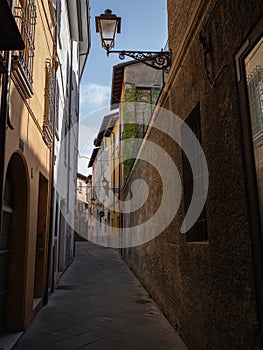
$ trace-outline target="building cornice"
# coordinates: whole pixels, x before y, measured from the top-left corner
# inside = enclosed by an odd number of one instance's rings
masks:
[[[160,96],[158,105],[164,105],[169,94],[168,93],[172,86],[175,82],[181,69],[183,68],[183,64],[188,52],[191,48],[193,42],[201,30],[204,20],[213,10],[218,1],[219,0],[211,0],[206,3],[205,4],[202,0],[198,0],[195,6],[186,31],[184,37],[180,46],[177,52],[172,52],[173,57],[172,61],[172,65],[169,73],[164,87]]]
[[[80,75],[81,77],[86,61],[87,57],[89,53],[90,45],[90,27],[89,0],[66,0],[67,2],[69,22],[71,35],[72,39],[79,44],[79,55]]]

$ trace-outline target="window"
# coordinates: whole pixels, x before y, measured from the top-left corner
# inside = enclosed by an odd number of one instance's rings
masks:
[[[82,194],[82,184],[83,183],[79,182],[79,194]]]
[[[251,119],[252,131],[254,138],[258,133],[262,133],[263,127],[263,65],[257,64],[255,61],[253,66],[253,54],[255,59],[259,58],[256,52],[261,50],[261,56],[263,53],[263,48],[262,50],[263,45],[261,40],[258,46],[246,60],[247,82],[247,86],[249,101],[250,117]]]
[[[48,59],[46,60],[45,69],[45,74],[46,78],[45,85],[45,91],[44,96],[45,100],[44,109],[44,116],[43,125],[44,139],[48,146],[52,146],[51,145],[53,138],[53,123],[55,119],[55,76],[53,71],[53,67],[50,60]]]
[[[61,4],[61,0],[53,0],[53,8],[55,9],[56,17],[57,27],[58,39],[59,47],[62,48],[61,39],[60,31],[61,29],[61,10],[62,12]]]
[[[257,302],[260,327],[263,334],[263,276],[262,271],[263,249],[263,244],[262,240],[263,234],[263,158],[263,132],[262,113],[263,109],[262,102],[262,78],[263,56],[263,43],[262,34],[263,18],[261,18],[251,32],[235,57],[236,63],[237,82],[239,92],[240,114],[241,127],[243,139],[244,161],[244,166],[247,191],[247,198],[252,249],[255,269],[255,275]]]
[[[56,93],[55,104],[55,130],[58,140],[59,138],[59,108],[59,102],[60,94],[59,85],[57,81],[56,84],[56,90],[55,95]]]
[[[115,136],[112,132],[111,143],[112,149],[111,150],[113,155],[114,155],[115,145]]]
[[[34,44],[35,32],[36,18],[36,11],[35,0],[14,0],[14,15],[19,29],[25,45],[25,49],[21,51],[14,52],[15,55],[17,55],[18,64],[16,74],[17,81],[22,89],[25,98],[31,97],[33,93],[32,87],[33,79],[33,72]]]
[[[80,216],[83,212],[83,203],[82,202],[78,202],[78,212]]]
[[[260,212],[263,213],[263,38],[261,38],[251,51],[247,55],[244,62],[245,66],[246,81],[246,85],[250,118],[251,131],[251,135],[253,147],[254,159],[254,163],[256,175],[256,181],[258,196],[258,200]],[[261,225],[263,228],[263,215],[261,214]]]
[[[195,167],[198,172],[198,176],[202,176],[203,172],[203,166],[202,159],[196,148],[194,143],[189,138],[189,133],[182,126],[182,142],[183,150],[186,143],[191,146],[191,159],[187,158],[184,152],[182,153],[183,175],[184,197],[184,203],[185,213],[187,212],[191,201],[194,188],[193,187],[194,180],[192,171],[191,167]],[[208,237],[207,230],[206,215],[206,211],[204,207],[198,219],[191,229],[186,232],[186,241],[190,242],[203,241],[207,241]],[[200,115],[200,102],[198,104],[187,118],[185,122],[190,128],[201,145],[202,146],[201,124]],[[202,184],[196,189],[199,195],[196,200],[202,202],[204,194],[204,189]]]
[[[137,137],[142,138],[143,138],[147,130],[149,123],[154,111],[156,103],[160,94],[161,89],[162,88],[154,86],[156,87],[136,87],[136,102],[140,102],[136,106],[136,110],[137,132]]]

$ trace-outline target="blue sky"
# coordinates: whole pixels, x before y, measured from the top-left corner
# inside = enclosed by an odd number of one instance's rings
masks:
[[[88,159],[93,148],[93,140],[97,133],[104,115],[108,113],[109,109],[112,77],[112,67],[122,62],[119,58],[117,54],[111,54],[108,58],[105,51],[101,46],[99,34],[95,32],[95,16],[99,16],[105,9],[109,8],[118,16],[122,17],[121,32],[116,39],[115,50],[140,50],[157,51],[161,49],[165,46],[167,39],[167,17],[166,0],[135,0],[131,1],[119,0],[90,0],[91,47],[82,78],[80,93],[80,117],[79,150],[81,157],[88,157],[79,159],[79,171],[85,175],[89,174],[90,170],[87,167]]]

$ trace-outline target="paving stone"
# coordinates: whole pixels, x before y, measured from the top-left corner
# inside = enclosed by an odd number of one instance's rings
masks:
[[[124,350],[188,350],[182,341],[145,290],[131,271],[121,259],[116,251],[100,247],[87,242],[76,242],[76,256],[74,261],[62,277],[55,292],[50,296],[48,305],[42,308],[25,333],[15,346],[14,350],[107,350],[119,349]]]

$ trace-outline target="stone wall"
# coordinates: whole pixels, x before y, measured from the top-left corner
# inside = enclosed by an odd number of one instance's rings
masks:
[[[244,170],[239,105],[234,57],[250,32],[262,15],[262,3],[257,0],[228,1],[182,1],[168,0],[169,36],[169,45],[172,51],[173,64],[160,100],[162,106],[172,111],[185,120],[194,108],[200,102],[203,147],[209,168],[209,190],[206,205],[208,236],[208,242],[187,242],[180,229],[184,216],[184,208],[182,203],[173,221],[163,233],[149,243],[124,250],[124,257],[182,337],[190,349],[232,349],[256,349],[259,341],[255,293],[255,276],[253,265]],[[146,162],[138,161],[131,174],[126,191],[128,196],[131,183],[138,178],[144,178],[152,189],[147,202],[142,210],[129,215],[130,226],[135,226],[142,222],[144,216],[143,211],[148,212],[159,203],[162,193],[161,180]],[[173,158],[180,172],[182,171],[182,152],[176,144],[156,130],[152,130],[148,138],[164,148]],[[210,84],[205,75],[202,46],[199,39],[201,29],[209,40],[212,51],[207,57],[207,66],[211,79]]]

